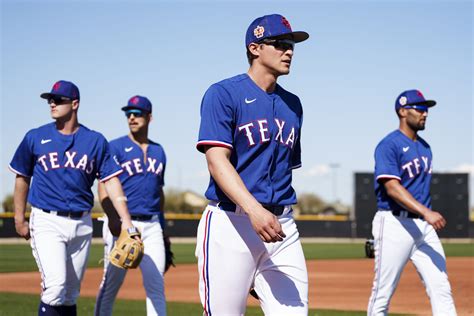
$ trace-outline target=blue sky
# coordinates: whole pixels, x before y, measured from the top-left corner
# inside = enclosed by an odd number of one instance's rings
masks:
[[[0,198],[13,191],[14,175],[6,169],[17,146],[27,131],[50,121],[48,106],[38,95],[50,90],[53,83],[61,79],[74,81],[81,90],[80,122],[112,139],[128,133],[125,117],[120,109],[133,94],[148,96],[154,107],[154,120],[151,126],[150,138],[162,144],[168,156],[166,186],[204,193],[208,182],[208,174],[204,156],[195,150],[199,123],[199,109],[202,96],[209,84],[248,70],[244,41],[245,32],[252,19],[265,14],[278,13],[285,15],[294,29],[310,32],[310,40],[297,45],[290,75],[279,79],[280,85],[300,96],[305,110],[302,137],[303,167],[294,172],[294,186],[298,193],[313,192],[330,201],[336,197],[349,205],[353,200],[353,172],[373,170],[373,150],[380,139],[399,125],[393,108],[395,97],[404,90],[416,88],[439,104],[430,111],[426,130],[421,134],[431,144],[434,154],[434,169],[438,172],[470,171],[472,198],[473,162],[473,49],[473,3],[469,1],[217,1],[3,1],[1,5],[1,173]],[[340,167],[331,169],[331,163]]]

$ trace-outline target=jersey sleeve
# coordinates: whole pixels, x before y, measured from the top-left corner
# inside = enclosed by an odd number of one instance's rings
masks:
[[[161,181],[161,186],[164,186],[165,184],[165,174],[167,162],[167,160],[165,152],[164,151],[162,152],[163,156],[163,167]]]
[[[13,172],[19,175],[27,177],[31,177],[33,175],[33,171],[35,163],[35,158],[33,152],[33,145],[32,134],[30,130],[25,136],[16,151],[8,168]]]
[[[99,143],[98,145],[99,151],[97,154],[97,163],[98,177],[101,182],[104,182],[118,175],[123,171],[119,163],[119,159],[116,155],[114,159],[111,149],[111,147],[105,138],[101,134],[98,141]]]
[[[226,89],[220,85],[214,84],[206,91],[201,104],[201,119],[198,142],[196,147],[199,151],[204,152],[204,146],[217,146],[233,149],[233,132],[234,110],[232,104],[233,103],[230,95]]]
[[[401,180],[401,175],[398,162],[398,156],[394,145],[390,142],[381,142],[377,147],[375,151],[375,175],[377,182],[381,179],[396,179]]]
[[[300,122],[300,127],[298,133],[298,137],[297,137],[292,158],[292,162],[291,169],[296,169],[301,167],[302,166],[301,155],[301,132],[303,120],[303,115],[301,115]]]

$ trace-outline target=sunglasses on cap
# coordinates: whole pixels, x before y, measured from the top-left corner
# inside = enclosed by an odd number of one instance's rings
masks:
[[[403,106],[403,108],[408,109],[414,109],[418,111],[424,112],[428,112],[428,106],[424,105],[405,105],[407,106]]]
[[[142,117],[146,116],[147,112],[137,109],[132,109],[125,111],[125,116],[128,118],[130,118],[133,113],[134,117]]]
[[[294,50],[295,44],[296,43],[292,40],[286,39],[265,39],[259,43],[273,46],[277,49],[285,51],[290,50]]]
[[[48,104],[52,104],[53,103],[57,105],[61,105],[63,104],[70,103],[72,100],[70,98],[58,96],[54,96],[56,97],[52,97],[47,100]]]

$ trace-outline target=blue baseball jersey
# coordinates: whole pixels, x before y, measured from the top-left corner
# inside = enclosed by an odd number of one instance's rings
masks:
[[[124,136],[110,142],[111,150],[115,158],[122,168],[124,172],[119,175],[128,202],[127,202],[130,214],[135,215],[151,215],[156,214],[160,211],[160,193],[161,189],[164,185],[164,179],[166,164],[166,158],[164,150],[160,144],[150,141],[147,148],[146,157],[140,146],[131,140],[129,136]]]
[[[69,211],[86,211],[91,209],[93,205],[93,195],[91,188],[96,178],[105,181],[121,173],[121,168],[111,157],[107,140],[99,133],[91,130],[81,124],[78,131],[70,135],[66,135],[59,133],[54,122],[31,130],[26,134],[15,153],[9,167],[14,173],[27,177],[33,177],[29,193],[28,200],[31,205],[43,209]]]
[[[405,135],[399,130],[395,130],[386,136],[377,146],[375,152],[375,191],[377,199],[377,208],[383,210],[396,210],[401,211],[405,209],[388,196],[385,187],[378,182],[382,179],[398,179],[403,187],[405,187],[415,199],[428,208],[431,208],[431,202],[430,189],[432,174],[432,153],[428,143],[418,136],[416,142]]]
[[[298,97],[288,92],[278,85],[273,93],[267,93],[257,86],[247,74],[241,74],[214,84],[208,89],[203,98],[201,106],[201,121],[197,149],[202,152],[205,146],[221,146],[231,149],[230,161],[240,176],[249,191],[260,203],[274,205],[284,205],[295,204],[297,201],[295,192],[291,185],[292,179],[292,170],[301,166],[301,156],[300,135],[302,123],[302,107]],[[211,176],[210,182],[205,195],[209,200],[222,201],[230,201]]]

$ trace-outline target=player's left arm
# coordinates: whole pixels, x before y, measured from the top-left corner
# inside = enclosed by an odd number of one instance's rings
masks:
[[[415,213],[424,217],[427,222],[433,226],[436,230],[440,230],[446,226],[446,221],[442,215],[438,212],[429,209],[415,199],[410,192],[403,187],[398,179],[391,179],[387,178],[385,179],[381,179],[379,180],[384,186],[388,195],[397,203],[409,211]]]
[[[107,193],[113,206],[120,217],[122,221],[121,227],[123,231],[133,227],[127,205],[127,200],[123,191],[122,186],[117,176],[111,178],[104,182],[104,186]]]
[[[115,208],[109,196],[106,191],[104,183],[99,182],[98,187],[98,192],[99,200],[104,211],[107,216],[108,220],[108,226],[113,236],[118,237],[121,231],[121,221],[120,217]]]

